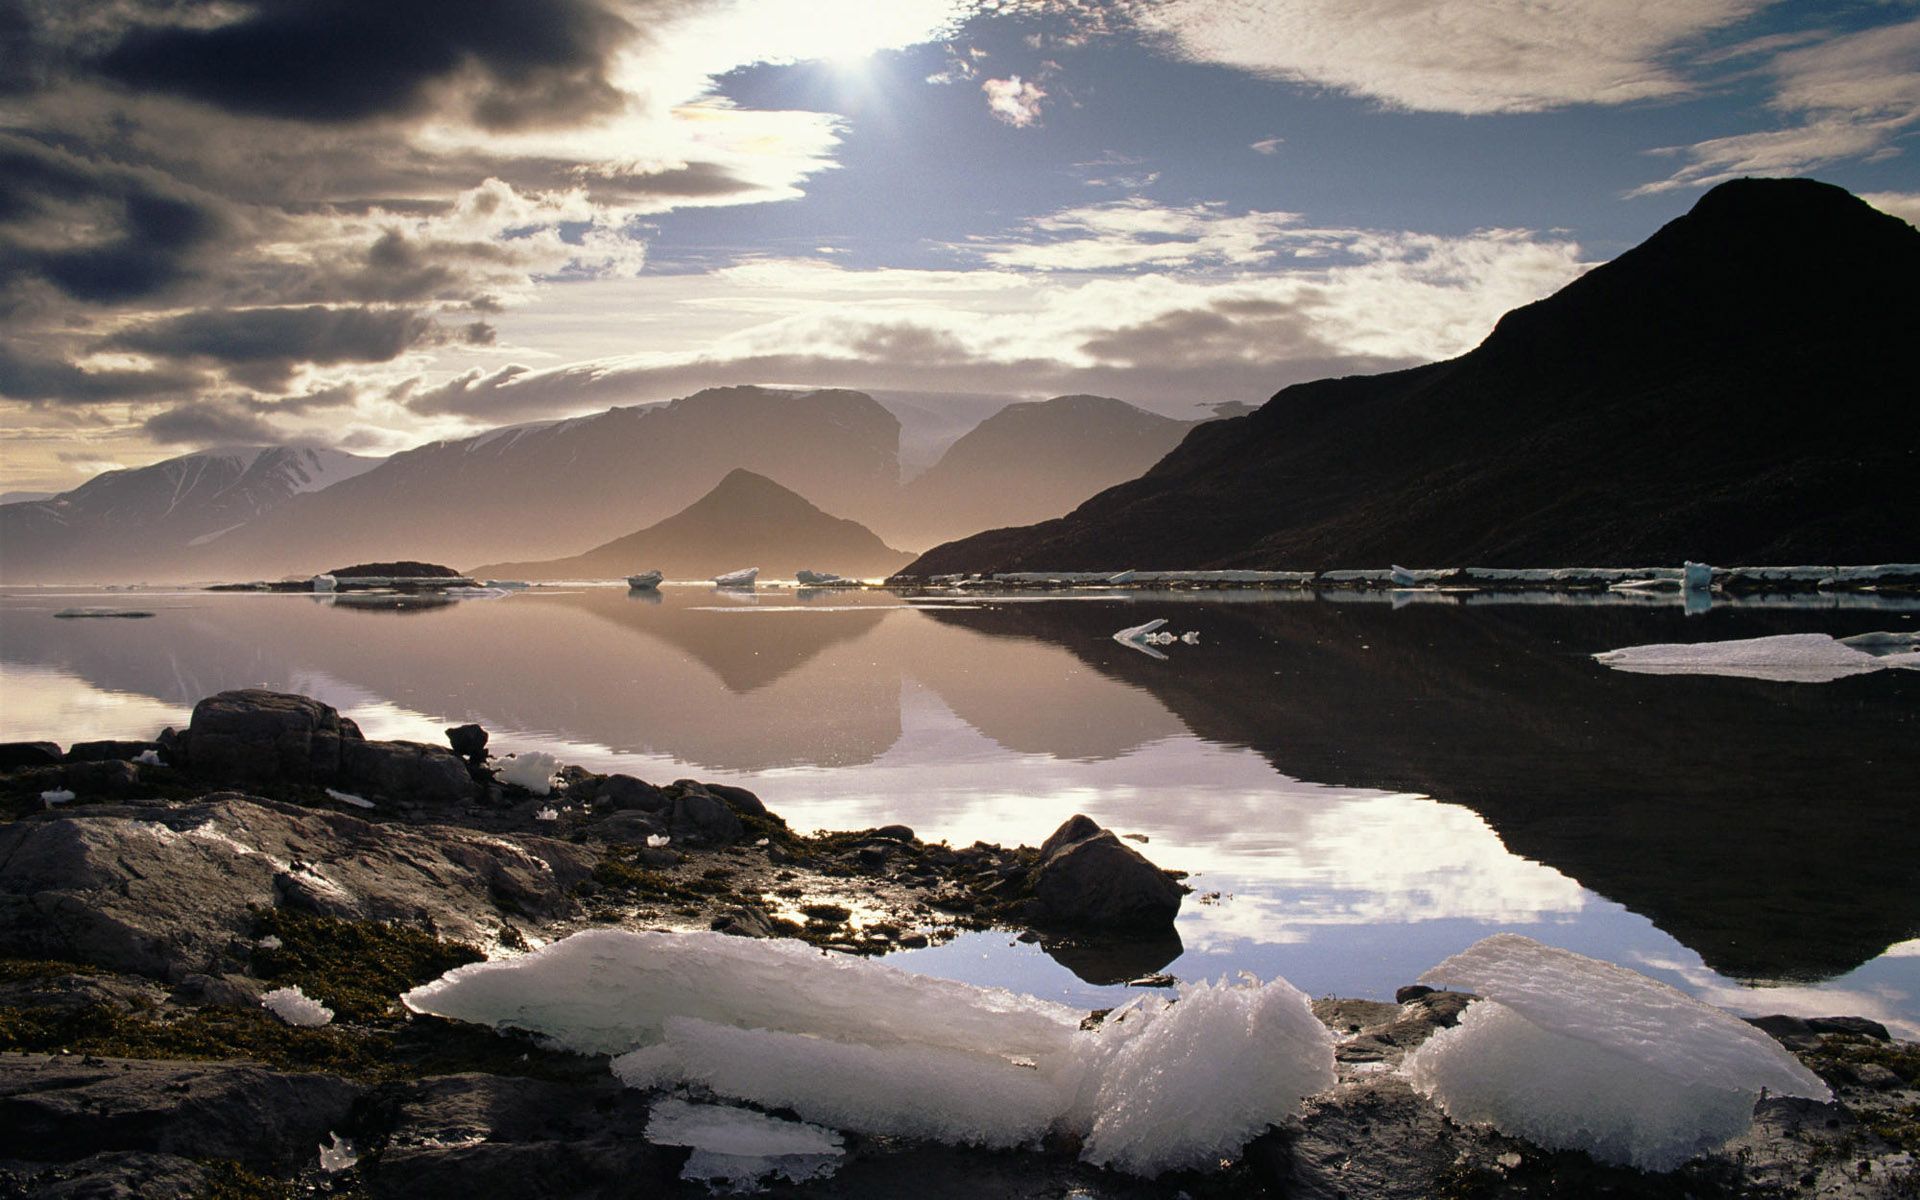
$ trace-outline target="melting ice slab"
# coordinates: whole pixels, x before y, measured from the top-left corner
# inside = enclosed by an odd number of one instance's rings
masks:
[[[1832,1093],[1822,1081],[1757,1028],[1639,973],[1504,932],[1485,939],[1427,972],[1422,981],[1478,993],[1456,1027],[1438,1032],[1406,1059],[1404,1069],[1414,1086],[1459,1122],[1487,1122],[1504,1132],[1553,1148],[1584,1150],[1602,1161],[1664,1171],[1748,1129],[1760,1092],[1828,1101]]]
[[[750,1188],[772,1175],[797,1183],[833,1173],[843,1153],[841,1137],[827,1129],[727,1106],[690,1103],[679,1098],[664,1099],[652,1107],[645,1138],[656,1145],[688,1146],[694,1151],[680,1172],[683,1179],[705,1182],[717,1189]]]
[[[865,959],[823,955],[801,943],[733,938],[718,934],[589,930],[519,958],[464,967],[403,997],[414,1011],[535,1032],[573,1050],[616,1054],[615,1074],[637,1088],[693,1083],[729,1099],[791,1109],[803,1119],[842,1129],[1000,1147],[1035,1144],[1055,1127],[1081,1137],[1087,1159],[1144,1175],[1216,1164],[1333,1081],[1332,1041],[1303,994],[1282,979],[1262,985],[1187,987],[1173,1004],[1157,998],[1128,1005],[1091,1032],[1079,1029],[1080,1011],[1016,993],[914,975]]]
[[[1887,668],[1920,668],[1920,649],[1899,634],[1871,634],[1840,641],[1825,634],[1809,633],[1692,644],[1650,644],[1594,654],[1596,660],[1615,669],[1648,674],[1703,674],[1786,682],[1826,682]]]

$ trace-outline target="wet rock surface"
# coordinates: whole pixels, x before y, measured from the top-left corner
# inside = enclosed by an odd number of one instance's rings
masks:
[[[1185,889],[1138,852],[1082,814],[1065,822],[1041,847],[1032,885],[1039,921],[1052,924],[1106,928],[1149,928],[1169,926],[1178,912]]]

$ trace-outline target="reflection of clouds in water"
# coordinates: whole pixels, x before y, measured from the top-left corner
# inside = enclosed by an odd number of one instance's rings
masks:
[[[1239,939],[1266,944],[1302,941],[1304,927],[1397,924],[1459,919],[1506,925],[1523,925],[1579,913],[1588,896],[1576,881],[1551,868],[1511,855],[1486,823],[1470,811],[1413,795],[1292,796],[1284,792],[1269,796],[1269,811],[1288,835],[1284,846],[1274,845],[1270,830],[1248,829],[1248,841],[1268,843],[1267,851],[1250,855],[1238,841],[1219,848],[1224,854],[1194,846],[1194,859],[1216,858],[1217,868],[1194,880],[1197,892],[1219,891],[1230,895],[1218,905],[1193,905],[1182,928],[1189,944],[1210,950]]]
[[[1745,1015],[1783,1014],[1802,1017],[1861,1016],[1883,1023],[1895,1036],[1908,1039],[1920,1038],[1920,1022],[1901,1015],[1901,1009],[1911,1010],[1914,994],[1906,989],[1884,984],[1851,988],[1828,983],[1816,986],[1781,985],[1749,986],[1724,978],[1696,959],[1690,962],[1641,953],[1632,954],[1635,967],[1677,975],[1679,987],[1704,1002]]]
[[[100,737],[151,738],[167,725],[184,725],[188,709],[149,696],[105,690],[78,682],[63,672],[7,664],[0,672],[0,690],[4,693],[7,710],[7,740],[54,741],[65,747],[69,742]]]

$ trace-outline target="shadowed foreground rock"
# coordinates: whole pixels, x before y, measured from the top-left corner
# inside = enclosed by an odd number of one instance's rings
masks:
[[[464,762],[449,748],[416,743],[367,741],[353,720],[341,717],[334,708],[307,697],[258,689],[238,689],[219,693],[196,704],[188,730],[163,739],[164,754],[196,777],[231,786],[246,787],[274,784],[333,786],[434,805],[472,802],[479,791]]]
[[[0,827],[0,955],[90,963],[176,981],[191,973],[219,974],[236,968],[228,944],[249,930],[252,906],[280,906],[347,919],[396,919],[423,925],[446,937],[485,943],[508,914],[550,918],[573,911],[572,889],[589,875],[598,856],[584,847],[534,836],[505,837],[443,826],[403,827],[228,793],[185,806],[88,806],[68,814],[42,813]]]
[[[1172,923],[1186,890],[1150,861],[1084,815],[1074,815],[1042,844],[1032,886],[1042,922],[1063,925],[1124,929],[1160,927]]]

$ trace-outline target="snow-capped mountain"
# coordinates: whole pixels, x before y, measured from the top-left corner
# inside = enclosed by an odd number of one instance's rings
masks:
[[[297,497],[367,472],[382,460],[329,449],[276,446],[221,448],[184,455],[144,467],[106,472],[73,489],[47,499],[0,505],[0,576],[10,583],[177,577],[177,563],[188,549],[207,545]]]

